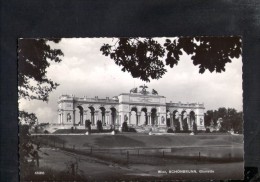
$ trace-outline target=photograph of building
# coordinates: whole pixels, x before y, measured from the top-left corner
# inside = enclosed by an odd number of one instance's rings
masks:
[[[242,38],[237,36],[219,37],[197,37],[163,37],[147,38],[143,37],[131,38],[70,38],[48,39],[31,39],[21,38],[18,42],[18,64],[19,142],[20,181],[154,181],[232,179],[244,179],[244,154],[242,80]]]

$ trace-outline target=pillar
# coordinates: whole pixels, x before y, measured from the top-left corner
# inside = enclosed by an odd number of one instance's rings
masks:
[[[156,118],[156,125],[160,125],[160,113],[157,113]]]
[[[106,125],[110,125],[111,124],[110,121],[110,115],[111,115],[110,111],[106,111]]]
[[[138,126],[140,121],[141,112],[138,112],[137,117],[137,121],[136,125]]]
[[[138,126],[138,112],[136,112],[136,126]]]
[[[173,117],[173,113],[170,113],[170,127],[174,127]]]
[[[62,116],[62,112],[60,115],[59,113],[59,123],[62,124],[63,124]]]
[[[105,125],[108,125],[109,124],[108,121],[109,116],[106,114],[105,115]]]
[[[62,124],[61,115],[60,113],[58,116],[58,120],[59,124]]]
[[[191,130],[191,125],[190,120],[191,122],[190,117],[190,116],[191,115],[187,114],[187,118],[188,130]]]
[[[200,126],[200,119],[199,115],[195,114],[195,121],[198,127],[199,124]],[[198,120],[198,124],[197,122]]]
[[[75,110],[73,110],[73,118],[72,116],[73,120],[73,126],[75,126]]]
[[[131,110],[129,113],[129,126],[131,123]]]
[[[97,123],[98,117],[98,111],[95,111],[94,116],[94,125],[98,124]]]
[[[85,125],[85,121],[87,120],[87,110],[84,110],[83,113],[83,120],[81,124],[81,125]]]
[[[179,114],[179,120],[180,126],[180,130],[183,130],[182,121],[182,114]]]
[[[110,125],[114,125],[113,124],[112,122],[113,122],[112,118],[113,120],[112,114],[112,110],[109,114],[109,117]]]
[[[90,112],[92,113],[91,116],[91,122],[94,127],[95,123],[95,110],[94,112]]]
[[[119,114],[116,110],[116,119],[115,123],[116,125],[120,125],[121,123],[119,121]]]
[[[151,125],[151,113],[149,112],[147,113],[148,117],[148,125]]]

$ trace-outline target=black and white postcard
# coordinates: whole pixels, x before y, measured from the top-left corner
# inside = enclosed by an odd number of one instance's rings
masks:
[[[37,38],[33,39],[19,38],[18,43],[19,145],[20,181],[132,181],[175,180],[244,179],[243,109],[242,70],[242,38],[238,36],[230,36],[216,37],[198,36],[196,37],[151,37],[71,38]]]

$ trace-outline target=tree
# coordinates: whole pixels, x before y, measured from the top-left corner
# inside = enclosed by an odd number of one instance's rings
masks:
[[[238,112],[237,114],[236,112],[235,118],[232,122],[232,125],[235,133],[239,133],[242,134],[243,132],[243,114],[242,112]]]
[[[19,144],[19,148],[20,164],[23,169],[23,167],[26,168],[30,164],[27,159],[31,158],[34,159],[37,152],[34,148],[33,143],[33,141],[30,136],[29,131],[33,125],[34,125],[37,120],[37,118],[35,114],[33,113],[29,113],[24,111],[20,111],[19,116],[19,138],[20,136]]]
[[[60,49],[52,49],[48,43],[51,42],[58,43],[61,39],[19,39],[18,46],[18,93],[19,99],[22,98],[29,100],[34,99],[45,101],[49,101],[48,100],[49,93],[53,90],[57,88],[58,84],[52,81],[51,79],[47,78],[47,73],[46,69],[50,66],[50,61],[59,62],[61,61],[60,56],[64,56]]]
[[[18,46],[18,98],[20,99],[33,100],[31,99],[41,100],[47,102],[48,100],[49,94],[52,90],[57,88],[58,84],[47,78],[47,73],[46,69],[50,66],[50,61],[59,62],[61,61],[60,56],[64,55],[60,49],[52,49],[48,43],[50,42],[59,43],[60,39],[19,39]],[[29,129],[34,125],[37,120],[37,116],[33,113],[29,113],[25,111],[19,110],[19,128],[20,142],[19,147],[20,153],[20,162],[21,166],[28,165],[27,159],[33,157],[37,152],[34,148],[32,140],[29,133]],[[24,167],[25,170],[28,167]]]
[[[167,65],[173,68],[180,60],[180,56],[185,52],[190,55],[194,65],[199,65],[199,73],[204,73],[206,70],[219,72],[225,71],[225,67],[226,63],[231,62],[231,58],[238,58],[241,54],[241,41],[240,37],[179,37],[171,40],[166,38],[164,45],[161,44],[153,38],[118,38],[114,45],[108,44],[104,44],[100,49],[103,55],[108,56],[115,61],[117,65],[122,67],[123,72],[128,71],[135,78],[139,78],[144,81],[148,82],[152,79],[160,79],[167,71],[165,67]]]
[[[30,127],[35,124],[35,123],[38,119],[36,115],[34,114],[36,113],[29,113],[25,111],[20,111],[19,114],[19,118],[18,118],[19,120],[19,124],[25,124],[30,126],[28,127]]]
[[[208,110],[204,115],[204,123],[206,127],[210,126],[212,121],[213,121],[213,110]]]
[[[222,120],[221,124],[220,131],[225,132],[229,131],[233,129],[235,133],[242,133],[243,129],[243,116],[242,112],[238,112],[233,108],[229,108],[227,109],[223,107],[219,108],[217,109],[219,110],[210,110],[205,113],[205,126],[210,126],[210,123],[212,120],[215,126],[220,118]]]
[[[51,79],[47,78],[47,73],[46,69],[50,66],[50,61],[59,62],[61,61],[60,56],[64,56],[60,49],[52,49],[48,43],[51,42],[58,43],[61,39],[19,39],[18,44],[18,99],[22,98],[28,100],[34,100],[32,99],[41,100],[46,102],[48,101],[49,93],[53,90],[57,88],[58,84],[52,81]],[[19,116],[21,121],[22,117],[25,121],[29,117],[34,115],[36,117],[34,113],[28,113],[24,111],[19,110]]]

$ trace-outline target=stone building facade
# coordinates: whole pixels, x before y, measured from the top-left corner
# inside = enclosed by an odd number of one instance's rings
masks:
[[[79,98],[72,95],[63,95],[59,97],[58,106],[58,123],[62,125],[79,126],[85,126],[85,122],[89,119],[94,127],[99,119],[102,122],[103,126],[111,126],[120,127],[123,122],[127,122],[129,126],[145,126],[166,127],[170,127],[174,129],[185,130],[191,130],[195,122],[198,130],[205,130],[204,121],[204,104],[194,103],[167,103],[165,97],[160,95],[153,89],[151,93],[146,90],[146,85],[141,86],[142,90],[138,92],[137,88],[132,89],[129,93],[123,93],[115,97],[102,99],[97,97],[93,98],[86,98],[88,97]]]

